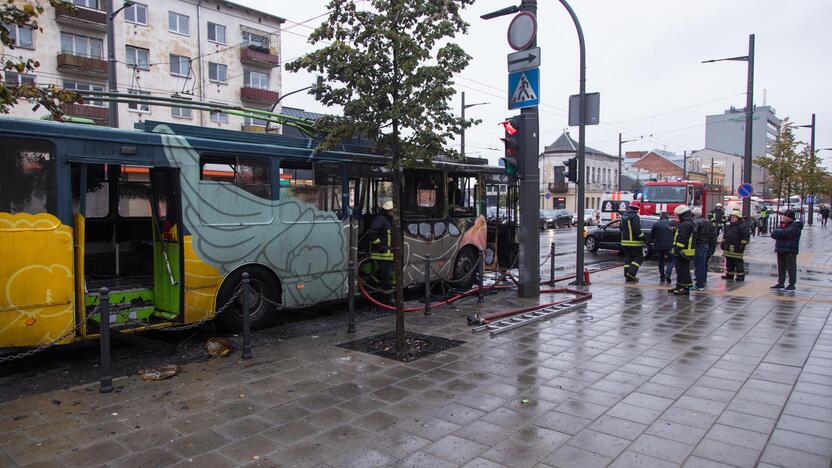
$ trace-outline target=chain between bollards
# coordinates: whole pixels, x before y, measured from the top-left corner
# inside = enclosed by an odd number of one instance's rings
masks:
[[[550,279],[549,283],[554,286],[555,282],[555,243],[551,241],[550,248]]]
[[[113,393],[111,362],[110,331],[109,289],[104,287],[99,290],[100,307],[99,311],[100,329],[100,384],[99,393]]]
[[[424,289],[424,315],[428,316],[432,314],[431,309],[431,280],[430,276],[431,272],[431,262],[430,255],[428,252],[425,256],[425,260]]]
[[[243,272],[241,281],[242,295],[243,335],[242,358],[244,360],[252,359],[250,323],[250,306],[249,302],[250,296],[250,276],[248,272]]]
[[[479,254],[478,263],[478,303],[484,303],[484,290],[483,286],[484,276],[484,250],[480,250]]]
[[[348,293],[349,297],[348,302],[348,333],[356,333],[355,310],[355,261],[351,259],[348,263]]]

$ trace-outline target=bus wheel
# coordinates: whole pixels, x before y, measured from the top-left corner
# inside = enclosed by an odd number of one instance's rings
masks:
[[[250,325],[252,329],[261,328],[268,325],[273,320],[276,306],[263,299],[264,296],[273,302],[280,302],[280,286],[271,274],[263,268],[253,267],[237,269],[225,279],[218,295],[217,310],[227,303],[242,287],[242,274],[247,271],[250,276],[250,290],[249,297]],[[232,305],[219,316],[220,322],[231,331],[241,331],[243,323],[242,308],[243,297],[240,293]]]
[[[458,255],[454,267],[453,279],[452,286],[459,289],[470,289],[477,280],[478,255],[476,249],[471,247],[465,247]]]

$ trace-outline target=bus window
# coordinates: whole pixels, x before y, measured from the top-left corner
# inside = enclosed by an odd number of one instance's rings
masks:
[[[437,171],[414,170],[416,171],[406,171],[405,177],[404,190],[402,197],[402,210],[406,218],[413,219],[435,219],[444,217],[445,187],[443,181],[443,174]]]
[[[284,160],[280,165],[279,173],[280,181],[280,199],[292,198],[314,206],[321,211],[331,211],[337,213],[340,219],[342,212],[342,207],[341,203],[343,190],[341,178],[341,165],[332,163],[317,163],[313,165],[309,163]]]
[[[0,173],[4,179],[0,186],[0,212],[36,214],[46,212],[55,214],[57,206],[57,199],[55,165],[51,145],[47,141],[31,139],[4,138],[3,144],[0,148]]]
[[[342,194],[343,192],[341,174],[341,165],[330,163],[316,163],[314,166],[314,182],[319,191],[318,198],[318,209],[325,211],[331,211],[337,213],[340,219],[342,212]]]
[[[85,190],[85,210],[84,214],[87,219],[91,219],[106,218],[109,214],[110,186],[108,174],[108,166],[103,164],[90,164],[86,166],[87,168],[87,182]],[[81,165],[72,164],[71,176],[73,212],[76,213],[80,211],[79,203],[81,170]]]
[[[210,181],[231,183],[252,194],[265,199],[272,199],[272,188],[270,176],[270,162],[267,158],[235,156],[215,156],[201,156],[200,161],[200,179],[204,181]]]
[[[448,177],[448,204],[450,217],[472,217],[476,215],[477,187],[477,180],[476,176],[457,174],[450,174]]]
[[[151,192],[149,168],[145,167],[126,166],[122,166],[119,182],[119,191],[118,212],[120,217],[151,217],[151,207],[150,202]]]

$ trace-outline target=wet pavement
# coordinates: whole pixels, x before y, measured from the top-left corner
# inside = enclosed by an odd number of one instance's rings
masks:
[[[671,296],[659,282],[654,262],[645,262],[639,284],[624,284],[620,268],[592,275],[592,298],[587,310],[532,324],[495,337],[471,333],[464,317],[473,312],[488,313],[537,302],[517,299],[512,291],[490,297],[484,306],[471,299],[456,308],[437,309],[433,316],[408,315],[408,330],[467,342],[463,345],[407,364],[334,346],[344,342],[390,330],[394,320],[388,315],[361,322],[356,334],[348,335],[343,327],[256,345],[252,362],[239,362],[239,352],[230,358],[186,364],[179,375],[166,381],[144,382],[135,374],[115,381],[118,392],[100,396],[95,383],[20,397],[0,404],[0,466],[358,466],[585,467],[746,466],[829,467],[832,460],[832,270],[832,230],[817,226],[804,230],[797,293],[769,292],[774,280],[772,240],[754,237],[749,252],[750,274],[746,283],[726,282],[713,270],[706,291],[692,293],[690,298]],[[565,297],[546,293],[539,302]]]

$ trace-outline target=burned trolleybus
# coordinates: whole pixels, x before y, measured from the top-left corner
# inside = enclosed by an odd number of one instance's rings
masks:
[[[212,318],[220,307],[234,298],[244,272],[249,272],[254,293],[250,298],[253,327],[266,325],[282,308],[295,308],[348,297],[347,275],[351,238],[360,258],[367,253],[361,241],[379,207],[391,194],[391,177],[384,158],[357,146],[345,146],[326,152],[315,152],[315,140],[267,134],[256,134],[155,122],[140,123],[135,131],[66,123],[2,118],[0,122],[0,302],[0,349],[72,342],[98,336],[96,309],[99,287],[110,288],[111,325],[127,332],[183,325]],[[423,280],[424,255],[430,253],[438,279],[465,279],[483,248],[487,262],[495,266],[514,255],[516,227],[504,219],[489,223],[486,217],[486,185],[514,186],[500,168],[486,166],[483,160],[438,161],[431,167],[406,169],[402,206],[405,241],[405,285]],[[235,303],[217,318],[231,329],[241,327],[240,304]]]

